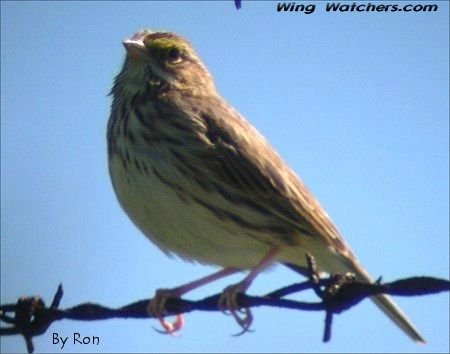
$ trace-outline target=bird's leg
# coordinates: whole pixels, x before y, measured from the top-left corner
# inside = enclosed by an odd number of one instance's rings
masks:
[[[263,271],[268,266],[273,263],[279,251],[279,248],[272,248],[264,257],[256,267],[252,269],[250,273],[240,282],[225,288],[219,300],[218,307],[225,311],[229,311],[243,330],[239,335],[244,333],[249,330],[249,328],[253,320],[252,314],[249,308],[239,308],[237,301],[237,293],[245,293],[259,273]]]
[[[168,299],[173,297],[178,298],[184,294],[194,289],[226,276],[236,273],[241,270],[235,268],[225,268],[210,275],[172,289],[161,289],[157,290],[153,299],[148,303],[147,311],[150,315],[156,317],[164,328],[163,333],[173,334],[182,328],[184,324],[184,319],[183,314],[178,314],[175,321],[172,323],[165,320],[163,315],[165,311],[165,305]]]

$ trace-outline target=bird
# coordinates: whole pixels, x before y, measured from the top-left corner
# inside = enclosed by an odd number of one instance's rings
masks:
[[[313,255],[321,272],[330,273],[353,272],[358,280],[372,282],[371,277],[362,266],[321,205],[300,178],[273,148],[266,138],[218,93],[213,77],[189,41],[176,33],[165,31],[155,31],[144,29],[124,41],[125,59],[121,70],[114,80],[110,94],[112,98],[111,109],[107,130],[108,164],[112,185],[120,205],[132,221],[145,236],[167,255],[202,264],[217,266],[221,269],[212,274],[171,289],[159,289],[148,305],[148,314],[158,318],[166,333],[177,333],[185,322],[180,314],[173,323],[165,320],[165,304],[170,297],[178,298],[191,290],[232,274],[249,271],[242,280],[225,288],[218,302],[218,307],[231,313],[245,332],[254,320],[249,308],[239,308],[236,298],[239,293],[245,293],[258,275],[270,267],[281,264],[304,273],[307,267],[305,253]],[[404,313],[389,296],[382,294],[370,298],[390,319],[414,341],[426,342]]]

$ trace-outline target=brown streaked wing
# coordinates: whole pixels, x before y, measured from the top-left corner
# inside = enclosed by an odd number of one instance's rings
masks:
[[[298,177],[281,158],[272,147],[256,129],[220,98],[209,98],[212,102],[206,105],[208,109],[201,112],[205,128],[205,136],[211,143],[214,150],[214,158],[203,156],[204,166],[219,181],[226,179],[228,188],[232,189],[231,193],[253,202],[262,204],[262,208],[268,209],[280,220],[296,226],[304,234],[321,237],[343,255],[350,256],[351,252],[326,213],[312,194]]]

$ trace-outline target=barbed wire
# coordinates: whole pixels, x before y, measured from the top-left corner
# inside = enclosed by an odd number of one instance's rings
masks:
[[[331,328],[333,315],[346,311],[368,297],[382,293],[397,296],[412,296],[432,294],[450,290],[450,281],[426,276],[418,276],[399,280],[387,283],[381,283],[381,279],[372,284],[358,281],[353,273],[333,274],[326,278],[320,277],[313,257],[307,253],[308,269],[308,280],[301,283],[294,284],[278,289],[260,297],[243,294],[238,294],[237,301],[240,308],[249,308],[261,306],[267,306],[306,311],[326,311],[323,341],[327,343],[331,338]],[[33,337],[44,334],[53,322],[65,319],[87,321],[117,318],[131,318],[142,319],[153,318],[147,311],[148,304],[151,299],[140,300],[115,309],[94,303],[85,303],[66,309],[59,309],[59,305],[63,295],[63,287],[60,283],[51,304],[48,308],[40,296],[20,297],[16,303],[0,305],[0,320],[12,326],[0,328],[0,336],[15,335],[23,335],[29,353],[34,352]],[[165,304],[166,316],[174,315],[196,311],[223,311],[217,307],[221,294],[217,294],[195,301],[178,298],[169,298]],[[311,288],[321,300],[320,302],[304,302],[283,298],[285,297]]]

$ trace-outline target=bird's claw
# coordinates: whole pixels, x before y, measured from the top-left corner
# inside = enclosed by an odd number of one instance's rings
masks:
[[[164,334],[168,334],[175,335],[184,325],[184,318],[183,314],[177,314],[175,322],[170,322],[164,319],[163,314],[166,312],[165,305],[168,299],[172,297],[179,297],[179,294],[170,289],[158,289],[155,294],[154,298],[150,301],[147,307],[147,311],[151,317],[157,317],[164,330],[161,330],[154,328],[157,332]]]
[[[158,319],[164,330],[156,329],[158,328],[153,327],[153,329],[159,333],[164,334],[169,334],[174,336],[178,336],[178,332],[184,325],[184,318],[183,314],[178,314],[175,321],[174,322],[170,322],[166,320],[162,316],[158,316]]]
[[[242,329],[242,331],[238,333],[233,335],[234,336],[239,336],[247,332],[252,332],[254,331],[250,329],[250,327],[253,321],[253,317],[252,313],[249,308],[242,308],[244,309],[240,309],[237,311],[232,312],[232,314],[236,321]],[[243,314],[243,316],[239,316],[238,312],[242,314]]]

